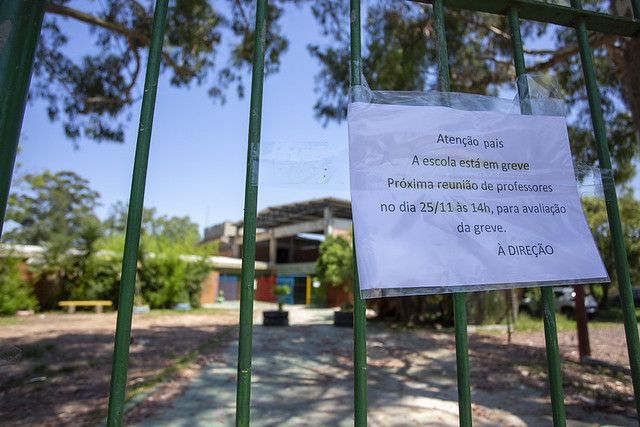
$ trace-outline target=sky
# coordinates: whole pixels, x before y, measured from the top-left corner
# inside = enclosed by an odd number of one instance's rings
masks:
[[[157,208],[159,214],[189,216],[201,226],[242,218],[243,213],[249,107],[249,98],[237,99],[234,92],[230,92],[226,104],[215,103],[207,96],[207,86],[187,88],[171,88],[166,74],[160,80],[154,119],[145,200],[145,206]],[[348,198],[347,158],[336,153],[346,154],[347,141],[346,124],[323,126],[314,116],[312,107],[317,98],[314,92],[314,76],[319,68],[307,51],[307,45],[320,41],[319,29],[307,8],[291,7],[281,22],[291,45],[282,59],[280,72],[266,79],[264,88],[262,130],[262,151],[273,152],[278,143],[290,146],[311,143],[312,151],[298,150],[296,156],[311,154],[336,175],[329,183],[319,178],[300,176],[283,169],[284,178],[261,176],[259,208],[282,203],[327,196]],[[90,186],[102,195],[98,215],[104,218],[113,202],[128,200],[135,148],[135,142],[140,103],[134,104],[132,119],[128,124],[124,144],[98,143],[81,138],[76,146],[66,138],[59,122],[51,123],[47,117],[44,102],[36,101],[27,106],[20,140],[19,173],[40,173],[46,169],[53,171],[72,170],[90,181]],[[69,51],[79,55],[94,47],[87,40],[85,26],[71,22],[66,24],[71,39]],[[274,160],[263,168],[265,172],[276,170],[280,160]]]
[[[188,216],[202,227],[226,220],[240,220],[243,215],[244,193],[249,106],[249,96],[239,100],[231,90],[225,104],[214,103],[207,95],[207,87],[177,88],[169,86],[168,73],[160,79],[154,121],[144,206],[156,208],[160,215]],[[264,87],[262,129],[262,151],[265,162],[261,164],[259,199],[259,209],[278,204],[328,196],[348,199],[347,123],[324,125],[314,117],[313,106],[317,99],[314,80],[319,66],[306,50],[309,44],[322,42],[319,28],[307,7],[289,6],[282,20],[282,27],[289,42],[289,50],[282,56],[280,71],[266,79]],[[59,122],[49,122],[43,101],[34,101],[27,106],[21,134],[18,173],[40,173],[47,169],[51,171],[72,170],[89,180],[91,187],[101,194],[98,216],[105,217],[114,202],[128,200],[140,103],[133,105],[124,144],[100,143],[81,138],[76,145],[66,138]],[[85,25],[68,20],[63,24],[70,37],[69,53],[80,56],[94,48]],[[295,166],[296,161],[313,159],[315,167],[326,171],[331,178],[327,180],[318,175],[318,170]],[[640,187],[640,179],[633,182],[635,188]],[[79,8],[87,2],[77,1]]]

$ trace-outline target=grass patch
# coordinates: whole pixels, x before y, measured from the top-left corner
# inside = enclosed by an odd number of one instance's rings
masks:
[[[544,328],[542,318],[532,317],[525,314],[520,314],[514,328],[515,331],[520,332],[532,332],[543,331]],[[558,331],[576,331],[576,321],[558,313],[556,315],[556,326]],[[591,328],[610,327],[620,325],[621,321],[605,321],[597,319],[595,320],[589,320],[587,325]]]
[[[598,320],[610,322],[616,322],[623,323],[623,313],[621,307],[611,307],[613,308],[608,308],[604,310],[600,310],[597,316]],[[640,308],[635,308],[636,319],[640,321]]]

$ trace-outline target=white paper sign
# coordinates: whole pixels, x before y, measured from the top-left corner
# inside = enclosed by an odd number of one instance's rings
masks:
[[[444,107],[391,105],[352,103],[348,111],[351,191],[356,249],[361,292],[366,297],[522,286],[537,284],[607,282],[608,277],[583,213],[578,194],[564,117],[523,115],[457,110]]]

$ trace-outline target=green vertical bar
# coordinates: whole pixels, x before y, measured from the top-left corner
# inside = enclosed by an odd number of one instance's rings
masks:
[[[236,426],[249,426],[250,422],[251,364],[252,352],[253,305],[255,270],[256,235],[259,158],[264,70],[264,51],[266,40],[266,20],[267,0],[257,0],[254,43],[248,140],[243,229],[241,284],[239,344],[237,382],[236,411]]]
[[[636,19],[640,19],[640,0],[630,0],[632,8],[633,14],[633,15]]]
[[[472,426],[472,418],[469,373],[468,342],[467,329],[467,318],[465,296],[463,293],[453,293],[453,299],[456,346],[457,380],[458,392],[459,422],[461,426]],[[439,86],[441,90],[446,92],[450,91],[450,74],[448,62],[448,55],[444,17],[443,0],[435,0],[433,3],[434,23],[437,45]]]
[[[469,375],[468,341],[467,332],[467,318],[465,298],[465,293],[453,293],[454,316],[455,328],[456,350],[457,379],[458,391],[459,421],[460,426],[472,426],[472,418]]]
[[[366,349],[366,311],[365,304],[360,295],[360,290],[354,237],[353,263],[354,269],[354,361],[354,426],[359,427],[365,427],[367,423],[367,372]],[[352,88],[362,84],[361,77],[362,72],[361,53],[361,35],[360,0],[350,0],[350,82]]]
[[[147,65],[134,164],[127,220],[121,280],[119,295],[113,360],[111,377],[107,426],[121,426],[125,399],[133,303],[144,196],[153,119],[162,49],[168,6],[168,0],[157,0],[155,10]]]
[[[367,423],[367,374],[366,351],[366,309],[365,304],[360,295],[359,278],[356,262],[355,241],[354,242],[354,273],[354,357],[354,425],[357,427],[366,427]]]
[[[44,14],[44,0],[1,0],[0,5],[0,183],[0,237],[2,232],[20,133],[25,108],[35,52]]]
[[[445,24],[444,19],[444,8],[442,0],[435,0],[433,3],[434,23],[437,46],[438,64],[438,81],[440,90],[444,92],[448,92],[451,90],[450,85],[450,73],[448,61],[448,50],[447,46]]]
[[[553,424],[557,427],[566,425],[566,418],[564,404],[560,358],[557,336],[553,291],[551,287],[541,287],[542,298],[543,320],[544,325],[548,374],[552,408]],[[512,49],[516,74],[519,78],[526,73],[526,69],[518,13],[515,8],[510,8],[508,17],[511,33]],[[521,100],[521,106],[523,114],[531,114],[531,106],[528,100],[528,90],[526,81],[518,85],[519,96]]]
[[[577,21],[576,32],[587,92],[600,168],[602,169],[602,181],[605,198],[610,231],[612,236],[616,266],[617,277],[623,312],[626,336],[637,414],[640,420],[640,343],[631,287],[628,263],[617,197],[613,175],[611,160],[606,135],[606,128],[603,115],[599,90],[597,84],[585,21],[581,19]],[[581,9],[582,5],[580,0],[571,0],[571,6]]]
[[[361,57],[361,13],[360,0],[350,0],[350,62],[350,83],[352,87],[359,85],[361,85],[362,64]]]
[[[542,310],[545,336],[546,352],[551,399],[553,422],[553,426],[560,427],[566,425],[566,419],[564,403],[562,378],[559,349],[557,337],[556,319],[553,290],[551,286],[541,287],[542,305]]]

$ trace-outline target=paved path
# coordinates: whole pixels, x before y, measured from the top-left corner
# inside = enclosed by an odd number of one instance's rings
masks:
[[[352,426],[352,378],[351,365],[352,343],[351,330],[331,326],[332,311],[294,307],[289,310],[292,326],[288,328],[266,328],[256,325],[254,332],[252,407],[252,427],[291,426]],[[422,334],[414,332],[395,331],[373,324],[368,327],[369,426],[458,426],[455,374],[455,355],[451,347],[451,337],[444,334]],[[145,426],[229,426],[234,424],[237,344],[229,346],[221,361],[210,365],[168,406],[140,425]],[[474,426],[551,426],[550,408],[543,394],[515,381],[512,388],[495,392],[472,390]],[[567,424],[574,426],[598,425],[596,421],[625,425],[630,419],[612,416],[599,420],[600,414],[586,413],[576,408],[569,408],[569,416],[575,419]],[[256,318],[257,325],[262,319]]]

